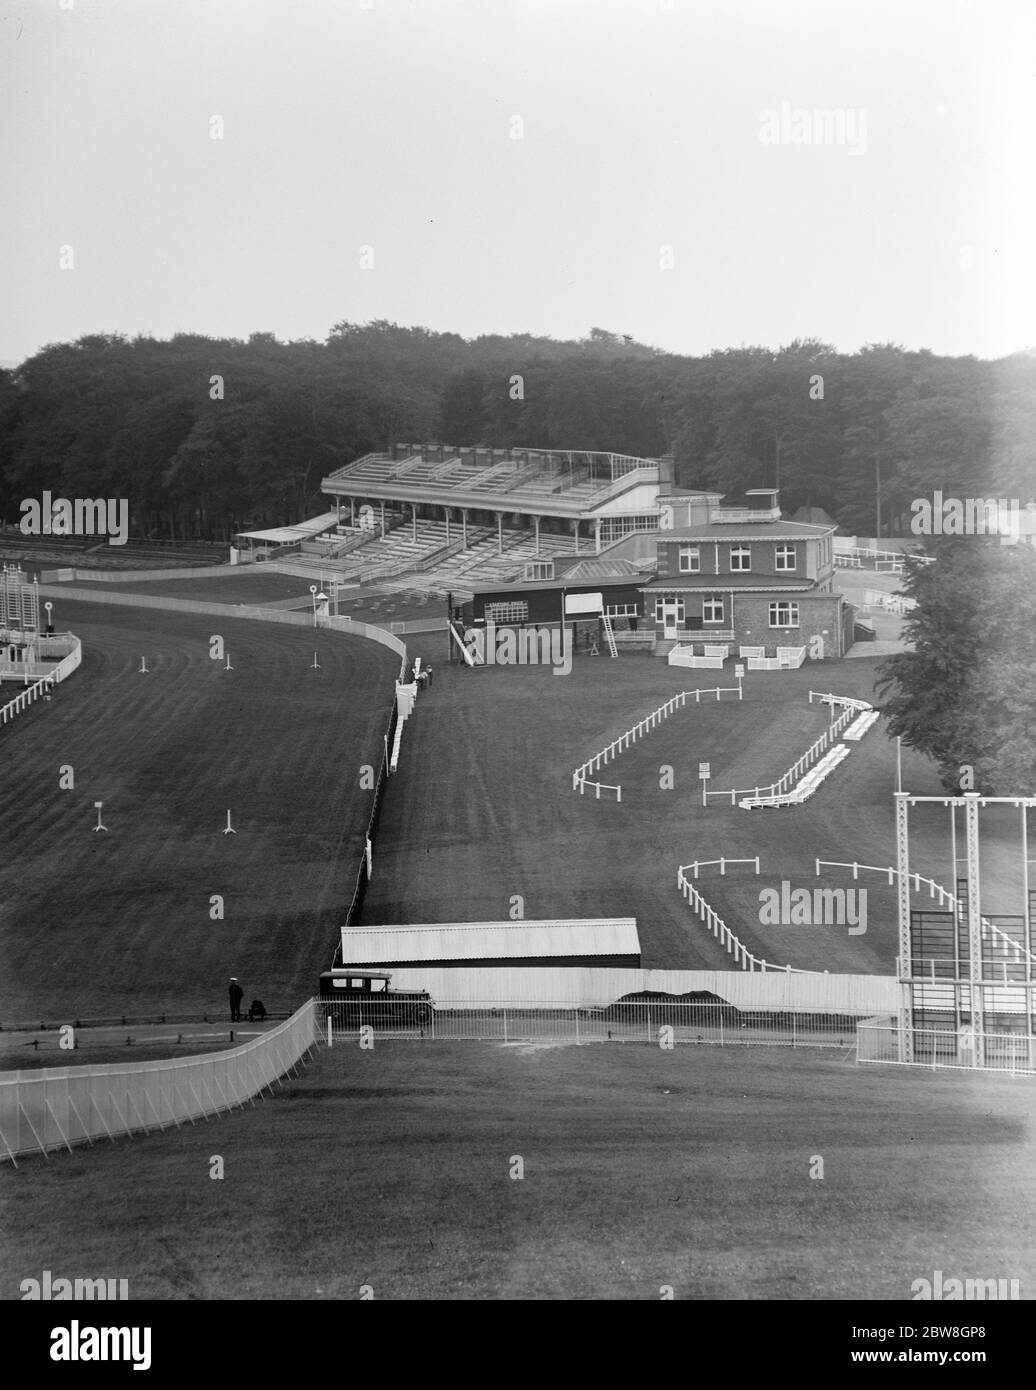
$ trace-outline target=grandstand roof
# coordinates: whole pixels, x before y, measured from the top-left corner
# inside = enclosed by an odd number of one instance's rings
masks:
[[[338,513],[332,511],[293,526],[272,528],[238,533],[238,536],[278,544],[285,544],[309,539],[335,526],[338,521]]]
[[[555,560],[555,574],[567,584],[585,581],[595,582],[601,579],[611,579],[615,580],[632,577],[642,574],[645,568],[628,559],[596,557],[591,559],[574,558],[574,562],[569,566],[568,561],[571,557],[562,557]],[[563,561],[565,568],[561,567]]]
[[[639,964],[640,946],[635,917],[611,919],[562,919],[348,927],[342,929],[342,965],[379,965],[413,963],[444,964],[463,961],[524,960],[547,958],[554,960],[593,957],[635,957]]]

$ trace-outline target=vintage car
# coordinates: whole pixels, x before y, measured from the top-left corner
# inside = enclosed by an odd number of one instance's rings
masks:
[[[355,1027],[361,1025],[400,1027],[424,1027],[431,1023],[433,1007],[431,996],[425,991],[399,991],[390,989],[391,975],[387,972],[349,968],[334,968],[320,974],[319,999],[334,1027]]]

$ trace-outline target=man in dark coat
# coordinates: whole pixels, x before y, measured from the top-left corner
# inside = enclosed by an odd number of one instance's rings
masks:
[[[231,1022],[241,1021],[241,1003],[244,992],[236,977],[231,977],[228,989],[231,1017]]]

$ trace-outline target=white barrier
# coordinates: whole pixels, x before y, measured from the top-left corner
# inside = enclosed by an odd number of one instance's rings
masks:
[[[315,1042],[315,1005],[311,999],[287,1021],[245,1044],[223,1051],[174,1060],[75,1067],[49,1068],[0,1074],[0,1152],[16,1162],[18,1156],[106,1138],[158,1129],[240,1106],[284,1075]]]
[[[590,781],[586,774],[596,771],[654,728],[677,709],[683,707],[692,694],[695,698],[695,703],[700,703],[702,695],[715,695],[718,703],[723,693],[736,694],[739,700],[744,699],[741,683],[735,688],[713,688],[680,692],[648,715],[575,770],[572,783],[573,789],[579,789],[582,794],[585,785],[617,792],[616,800],[621,800],[621,787],[611,786]],[[600,789],[596,797],[600,800]]]
[[[71,652],[53,667],[46,676],[27,687],[16,697],[0,708],[0,726],[4,725],[38,699],[48,693],[53,686],[59,683],[80,666],[82,658],[80,639],[71,634],[67,634],[73,644]]]
[[[808,648],[804,646],[799,648],[777,647],[775,656],[769,659],[762,654],[763,648],[749,649],[760,654],[745,656],[746,648],[741,648],[741,654],[745,657],[748,670],[763,670],[770,671],[790,669],[798,669],[804,662]]]
[[[834,696],[817,695],[821,700],[831,703],[841,703],[846,706],[830,726],[776,782],[767,786],[709,792],[703,790],[703,805],[707,807],[710,800],[726,799],[731,806],[739,804],[743,810],[765,805],[772,806],[795,804],[811,793],[822,778],[811,784],[802,796],[795,794],[800,790],[796,785],[814,763],[823,756],[828,748],[857,713],[857,706],[870,707],[861,702]],[[850,751],[842,745],[844,752],[825,766],[824,777]],[[810,704],[817,692],[810,691]]]
[[[729,928],[703,897],[688,877],[686,871],[691,870],[697,879],[699,870],[707,864],[719,863],[724,876],[727,864],[746,863],[754,865],[756,875],[759,875],[759,858],[750,859],[723,859],[716,861],[698,861],[678,867],[677,884],[685,899],[717,940],[742,970],[767,972],[772,971],[801,974],[818,972],[799,971],[790,966],[776,966],[754,955]]]

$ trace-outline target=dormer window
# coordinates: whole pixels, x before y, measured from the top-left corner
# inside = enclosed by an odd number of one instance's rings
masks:
[[[748,545],[730,545],[730,570],[746,572],[751,570],[751,551]]]
[[[793,544],[784,544],[775,546],[775,568],[777,572],[795,571],[796,567],[796,550]]]

